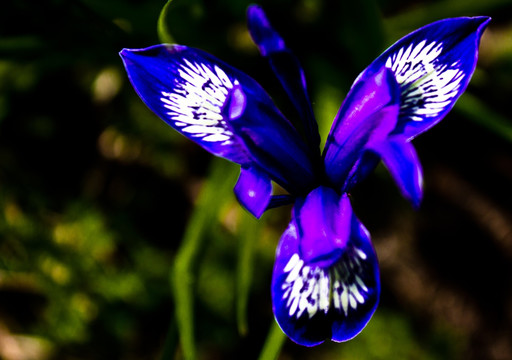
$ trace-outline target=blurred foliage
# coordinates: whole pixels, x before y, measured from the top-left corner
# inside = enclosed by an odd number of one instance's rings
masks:
[[[512,85],[512,0],[469,1],[465,0],[366,0],[362,1],[306,0],[261,1],[271,20],[304,65],[313,104],[324,140],[339,105],[357,74],[391,43],[412,30],[440,18],[467,15],[490,15],[494,19],[483,37],[478,68],[466,94],[440,125],[414,141],[425,170],[425,202],[417,213],[402,199],[382,166],[352,194],[355,210],[372,234],[381,265],[383,292],[380,306],[367,328],[356,339],[343,344],[327,343],[314,348],[302,348],[285,339],[273,320],[270,299],[270,282],[275,246],[289,219],[289,207],[267,212],[259,222],[253,219],[237,204],[231,191],[237,176],[237,166],[215,159],[173,131],[143,106],[128,82],[117,51],[123,48],[145,47],[159,42],[158,20],[165,1],[117,0],[20,0],[4,3],[0,15],[0,360],[53,359],[179,359],[191,354],[200,359],[242,358],[329,359],[512,359],[512,196],[512,113],[509,107]],[[256,78],[292,120],[295,116],[293,108],[263,59],[259,57],[245,27],[245,10],[249,2],[237,0],[175,0],[160,21],[160,37],[166,27],[177,42],[205,49]]]

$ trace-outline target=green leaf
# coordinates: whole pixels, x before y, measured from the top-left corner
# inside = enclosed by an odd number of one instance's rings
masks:
[[[183,353],[185,359],[196,359],[196,353],[194,335],[194,288],[198,264],[198,256],[204,244],[205,235],[215,223],[219,207],[219,202],[232,197],[232,188],[234,184],[237,168],[225,160],[214,158],[212,161],[210,174],[203,186],[194,211],[189,221],[180,247],[176,256],[171,278],[176,311],[176,322]]]
[[[168,0],[162,9],[159,16],[157,24],[157,30],[159,39],[161,43],[166,43],[171,44],[175,43],[175,42],[171,34],[167,25],[167,16],[172,0]]]
[[[490,108],[476,97],[467,92],[461,96],[454,109],[458,112],[464,114],[467,118],[488,130],[510,142],[512,142],[512,121],[509,119],[497,113]]]
[[[259,239],[261,234],[261,223],[245,211],[241,213],[239,237],[238,259],[236,273],[236,288],[237,292],[236,305],[238,330],[241,335],[245,336],[248,332],[247,317],[247,307],[253,272],[253,264],[255,245]]]

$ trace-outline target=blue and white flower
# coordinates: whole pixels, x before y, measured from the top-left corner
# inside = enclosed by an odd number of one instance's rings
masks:
[[[345,341],[354,337],[365,327],[377,307],[380,291],[380,282],[377,258],[366,229],[353,213],[348,194],[382,160],[405,197],[417,208],[422,200],[422,169],[411,140],[437,123],[446,115],[466,88],[476,66],[480,38],[490,19],[486,17],[465,17],[441,20],[414,31],[391,46],[357,77],[333,122],[325,147],[321,153],[317,124],[310,103],[302,68],[281,37],[274,30],[260,7],[251,5],[248,10],[248,25],[252,38],[268,61],[298,111],[305,133],[304,138],[276,107],[270,97],[255,80],[204,51],[180,45],[158,45],[143,49],[123,49],[121,53],[128,75],[136,91],[149,108],[172,127],[210,152],[241,165],[241,173],[234,189],[238,201],[257,218],[268,208],[294,203],[290,222],[278,244],[272,282],[272,298],[275,317],[282,329],[293,341],[306,346],[317,345],[326,339]],[[273,196],[271,180],[283,187],[289,194]]]

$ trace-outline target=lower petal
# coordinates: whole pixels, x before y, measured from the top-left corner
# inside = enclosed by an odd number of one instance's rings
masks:
[[[380,278],[377,258],[370,240],[370,234],[361,222],[353,216],[351,240],[352,241],[346,253],[334,268],[333,283],[332,287],[334,310],[331,339],[338,342],[350,340],[362,331],[376,310],[380,294]]]
[[[281,238],[277,251],[272,283],[272,296],[274,315],[281,328],[289,338],[300,345],[309,346],[317,345],[328,339],[339,342],[349,340],[358,334],[366,325],[376,309],[380,292],[380,283],[377,258],[370,241],[369,233],[354,215],[352,218],[350,238],[338,260],[328,267],[320,267],[301,258],[299,246],[301,242],[294,219]]]

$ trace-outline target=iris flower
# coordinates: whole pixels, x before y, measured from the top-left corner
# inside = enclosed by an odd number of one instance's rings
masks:
[[[120,52],[130,80],[139,96],[150,109],[172,127],[213,154],[239,164],[242,170],[233,191],[241,204],[258,219],[266,209],[286,204],[293,204],[290,221],[277,246],[271,289],[274,315],[282,330],[299,345],[314,346],[328,339],[339,342],[351,339],[365,327],[376,309],[380,292],[378,261],[367,230],[352,211],[349,194],[382,160],[403,195],[417,208],[422,200],[422,169],[411,140],[437,123],[448,113],[467,86],[476,65],[480,38],[490,19],[486,17],[464,17],[441,20],[425,26],[409,34],[387,49],[358,76],[335,117],[322,154],[317,125],[309,99],[303,70],[278,33],[273,29],[261,8],[253,4],[248,10],[248,27],[253,40],[269,63],[298,112],[303,131],[299,132],[277,108],[262,87],[248,75],[201,50],[181,45],[162,44],[142,49],[125,49]],[[272,180],[286,190],[287,195],[272,195]]]

